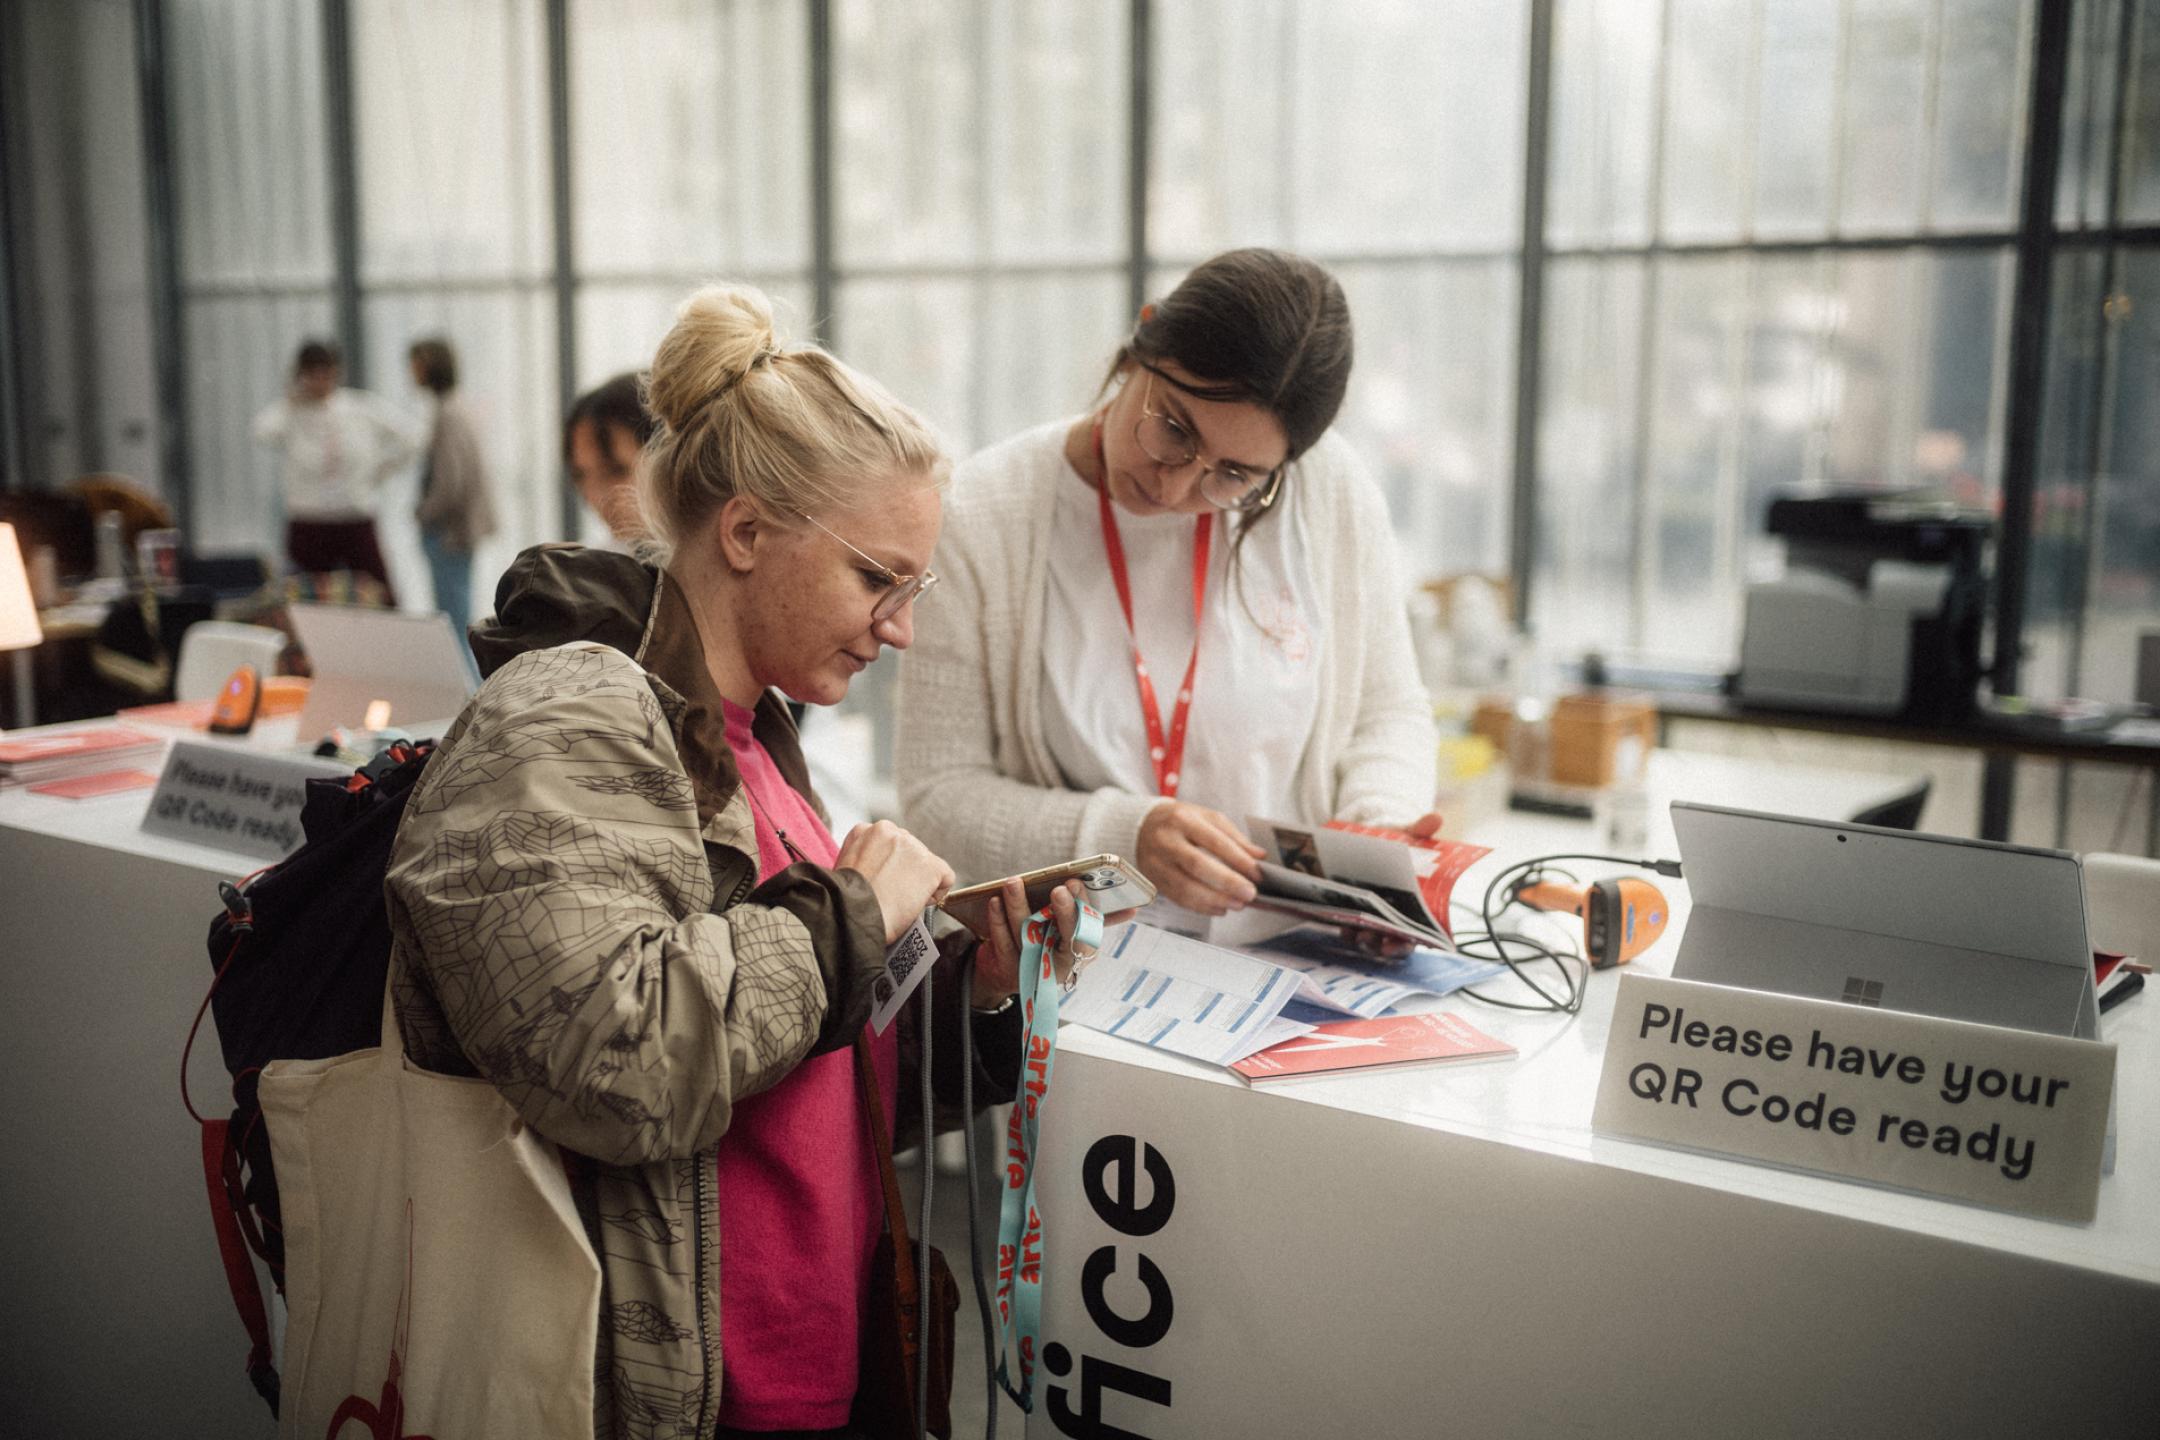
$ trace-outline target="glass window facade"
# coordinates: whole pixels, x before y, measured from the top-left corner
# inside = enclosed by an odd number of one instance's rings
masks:
[[[1780,563],[1761,531],[1766,501],[1787,486],[1925,487],[1989,507],[2004,497],[2021,196],[2044,11],[2034,0],[1487,0],[1370,0],[1351,23],[1323,0],[649,0],[328,0],[269,8],[240,0],[163,0],[162,16],[192,526],[215,544],[275,543],[275,486],[246,420],[283,386],[294,345],[341,323],[341,298],[357,296],[358,380],[416,409],[403,349],[424,332],[459,344],[507,520],[482,568],[561,530],[560,396],[645,362],[684,294],[708,279],[745,279],[923,411],[962,451],[1090,404],[1133,305],[1222,247],[1270,243],[1312,254],[1343,278],[1357,319],[1358,370],[1341,424],[1379,478],[1419,572],[1500,571],[1527,536],[1529,618],[1544,636],[1711,668],[1732,662],[1743,584]],[[2031,526],[2028,690],[2121,697],[2131,632],[2160,622],[2160,547],[2143,543],[2160,415],[2160,8],[2146,0],[2075,0],[2064,81],[2039,462]],[[351,151],[340,164],[331,99],[349,95]],[[1535,346],[1536,393],[1516,394],[1522,345]],[[1544,232],[1521,233],[1535,186]]]

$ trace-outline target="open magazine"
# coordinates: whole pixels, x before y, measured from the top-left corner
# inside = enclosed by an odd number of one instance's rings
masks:
[[[1453,951],[1452,932],[1447,920],[1450,894],[1457,879],[1490,849],[1460,842],[1419,838],[1399,830],[1334,820],[1320,827],[1303,827],[1248,816],[1247,831],[1269,854],[1260,863],[1261,879],[1253,906],[1323,924],[1355,927],[1421,945]]]

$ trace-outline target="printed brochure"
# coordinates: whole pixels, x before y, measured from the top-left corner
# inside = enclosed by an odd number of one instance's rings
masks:
[[[1261,881],[1254,906],[1322,924],[1360,928],[1421,945],[1454,950],[1448,915],[1449,901],[1455,881],[1490,849],[1458,842],[1415,837],[1402,830],[1334,821],[1314,829],[1248,816],[1247,830],[1270,857],[1260,861]]]
[[[1229,1066],[1249,1083],[1258,1084],[1295,1077],[1356,1071],[1367,1072],[1411,1065],[1507,1058],[1517,1053],[1513,1046],[1483,1033],[1452,1013],[1432,1012],[1328,1023],[1317,1026],[1311,1032],[1260,1051]]]

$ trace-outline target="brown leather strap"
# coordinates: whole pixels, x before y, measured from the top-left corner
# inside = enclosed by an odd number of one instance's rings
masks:
[[[868,1036],[862,1033],[854,1043],[855,1068],[862,1105],[870,1129],[884,1192],[888,1227],[893,1236],[899,1296],[911,1315],[916,1289],[914,1259],[894,1163],[890,1137],[873,1069]]]

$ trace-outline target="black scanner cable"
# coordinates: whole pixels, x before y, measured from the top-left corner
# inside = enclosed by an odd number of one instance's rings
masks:
[[[1545,1013],[1578,1014],[1585,998],[1590,965],[1583,956],[1556,948],[1521,932],[1502,932],[1497,923],[1516,902],[1511,898],[1518,889],[1541,878],[1548,868],[1572,880],[1573,876],[1557,867],[1562,862],[1610,863],[1646,870],[1670,878],[1682,878],[1680,861],[1585,853],[1564,853],[1534,857],[1504,868],[1487,886],[1477,912],[1485,930],[1457,938],[1457,948],[1468,958],[1502,962],[1518,980],[1540,998],[1535,1002],[1508,1000],[1481,993],[1476,987],[1463,987],[1458,993],[1469,999],[1496,1008]],[[1562,983],[1558,995],[1545,987],[1527,967],[1546,961],[1558,972]],[[1495,899],[1508,896],[1495,910]]]

